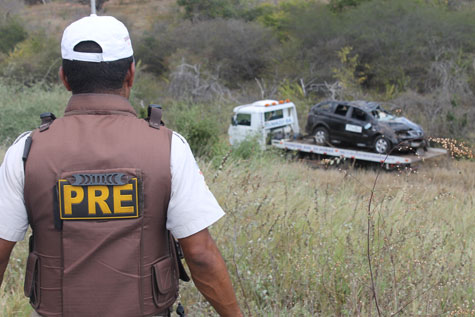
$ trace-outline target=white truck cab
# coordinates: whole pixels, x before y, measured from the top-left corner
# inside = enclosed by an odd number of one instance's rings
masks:
[[[270,144],[272,139],[289,139],[298,136],[300,132],[295,104],[287,100],[278,101],[274,100],[261,100],[250,104],[238,106],[233,109],[233,114],[228,131],[231,145],[237,144],[249,137],[255,137],[263,149],[267,144]]]

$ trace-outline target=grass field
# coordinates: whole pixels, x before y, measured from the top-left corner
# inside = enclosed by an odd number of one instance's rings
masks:
[[[475,310],[474,279],[475,222],[474,204],[475,184],[475,163],[465,161],[442,161],[435,165],[424,165],[416,171],[382,173],[379,177],[371,204],[368,235],[368,205],[377,172],[365,170],[313,169],[303,163],[285,160],[276,153],[266,153],[247,160],[229,160],[219,170],[210,163],[200,162],[209,186],[228,215],[212,227],[212,232],[225,257],[244,314],[256,316],[360,316],[377,315],[368,263],[368,236],[370,245],[369,249],[378,306],[383,316],[399,315],[450,316],[473,315]],[[15,248],[1,291],[0,316],[28,316],[29,306],[22,293],[24,265],[27,249],[24,241]],[[191,283],[182,284],[180,299],[190,316],[210,316],[213,311]]]
[[[62,116],[66,104],[69,98],[70,93],[60,86],[56,85],[45,91],[40,85],[28,88],[19,85],[15,86],[7,85],[0,81],[0,146],[4,146],[13,142],[17,136],[26,131],[31,130],[39,126],[40,122],[40,114],[46,112],[52,112],[58,116]]]
[[[210,188],[228,215],[211,228],[229,268],[242,309],[247,316],[360,316],[377,315],[377,309],[384,316],[428,316],[475,315],[474,272],[475,228],[475,162],[443,159],[434,163],[426,162],[416,170],[396,172],[381,172],[367,169],[315,169],[302,162],[286,160],[280,151],[263,152],[248,148],[249,159],[243,161],[236,152],[220,165],[220,157],[198,161]],[[5,153],[5,145],[11,143],[21,132],[35,128],[39,123],[39,113],[49,111],[61,115],[69,95],[62,87],[54,86],[46,90],[40,87],[24,88],[0,84],[0,161]],[[28,316],[30,308],[22,288],[27,247],[26,242],[22,241],[15,247],[0,293],[0,316]],[[191,283],[183,283],[180,298],[190,316],[210,316],[214,312]]]

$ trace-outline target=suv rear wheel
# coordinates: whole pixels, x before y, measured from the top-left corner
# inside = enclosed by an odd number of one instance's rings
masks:
[[[323,127],[317,127],[314,132],[314,139],[316,144],[319,145],[327,145],[328,142],[329,144],[329,133],[327,129]]]
[[[383,136],[378,136],[375,140],[374,145],[374,149],[377,153],[382,154],[387,154],[390,150],[391,146],[391,142],[386,138]]]

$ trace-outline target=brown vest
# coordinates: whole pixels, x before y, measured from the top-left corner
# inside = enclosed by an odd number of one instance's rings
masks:
[[[178,277],[174,247],[166,227],[166,216],[171,190],[170,153],[172,132],[164,127],[152,128],[147,121],[138,119],[134,110],[126,99],[116,95],[96,94],[80,94],[72,96],[66,109],[64,118],[56,119],[49,127],[33,131],[31,148],[25,167],[25,201],[33,234],[25,281],[25,293],[38,313],[45,316],[150,316],[167,310],[174,302],[178,293]]]

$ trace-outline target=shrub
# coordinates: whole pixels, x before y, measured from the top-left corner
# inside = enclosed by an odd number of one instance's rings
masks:
[[[394,84],[403,90],[409,88],[422,92],[429,92],[435,87],[426,85],[436,79],[430,74],[431,63],[439,58],[445,50],[450,49],[461,50],[465,52],[473,51],[475,31],[475,26],[473,12],[450,12],[437,7],[430,6],[411,1],[404,0],[395,2],[369,2],[346,14],[345,19],[352,25],[360,25],[359,29],[347,27],[345,33],[346,39],[352,39],[355,53],[359,55],[362,62],[371,65],[368,75],[367,85],[382,91],[388,83]]]
[[[261,155],[263,151],[257,139],[258,138],[247,138],[232,148],[232,157],[235,159],[242,159],[246,160]]]
[[[25,4],[30,5],[43,4],[44,2],[44,0],[24,0]]]
[[[174,105],[179,108],[174,113],[170,113],[172,120],[170,126],[184,137],[186,138],[194,155],[198,157],[202,157],[209,158],[213,156],[213,150],[219,139],[219,128],[215,119],[209,116],[204,115],[197,106],[186,108],[181,105]]]
[[[31,85],[36,82],[48,82],[46,83],[58,82],[58,78],[57,71],[61,65],[60,46],[56,38],[47,36],[44,32],[31,33],[28,38],[16,46],[14,51],[9,54],[1,63],[2,69],[1,74],[10,80],[27,85]]]
[[[107,0],[96,0],[95,6],[96,4],[96,9],[98,10],[102,9],[103,6],[105,2],[109,1]],[[76,2],[78,2],[85,5],[90,5],[90,0],[79,0]]]
[[[46,91],[41,85],[37,84],[29,88],[19,85],[8,85],[1,81],[0,82],[0,146],[11,144],[21,133],[38,127],[41,121],[39,115],[44,112],[52,112],[58,117],[62,115],[70,94],[62,85],[56,85]]]
[[[131,104],[133,105],[139,117],[145,118],[147,115],[147,109],[149,104],[163,104],[166,98],[167,82],[159,78],[152,73],[144,71],[143,65],[140,61],[136,63],[136,70],[134,84],[131,92],[130,99]]]
[[[134,54],[137,60],[143,61],[143,66],[147,71],[160,76],[168,71],[167,59],[176,49],[172,26],[161,21],[154,24],[151,30],[145,32],[142,37],[139,38],[134,48]]]
[[[177,4],[182,7],[183,7],[185,12],[184,15],[185,18],[191,20],[211,19],[218,18],[229,18],[236,17],[238,14],[236,8],[239,4],[241,0],[177,0]]]
[[[329,4],[332,10],[332,11],[339,12],[346,8],[353,7],[355,7],[361,4],[363,2],[368,1],[370,0],[330,0]]]
[[[323,83],[331,81],[332,70],[338,63],[337,51],[345,47],[353,47],[353,54],[358,55],[360,64],[369,66],[359,70],[366,79],[361,85],[365,88],[385,92],[392,84],[397,91],[412,89],[421,92],[428,92],[435,87],[427,87],[427,82],[433,80],[429,71],[431,64],[447,49],[460,50],[466,54],[474,50],[475,22],[473,10],[451,11],[442,6],[432,6],[421,1],[401,0],[399,1],[363,1],[357,6],[347,8],[340,13],[331,13],[331,7],[320,3],[300,1],[294,1],[289,4],[283,4],[260,17],[257,20],[273,28],[284,42],[284,53],[278,70],[289,77],[302,78],[307,82],[311,81]]]
[[[9,18],[4,21],[0,22],[0,52],[7,54],[12,51],[17,44],[21,42],[27,38],[28,34],[24,27],[23,28],[23,24],[20,20],[13,18]]]
[[[237,80],[247,80],[256,78],[264,71],[271,61],[272,55],[272,47],[277,44],[270,31],[255,23],[247,23],[237,20],[224,20],[218,19],[211,21],[205,21],[193,24],[189,23],[183,24],[181,28],[177,30],[176,38],[178,47],[185,48],[194,54],[203,56],[203,61],[211,67],[219,70],[219,76],[226,79],[230,82]]]
[[[282,43],[277,68],[279,73],[284,74],[288,78],[301,78],[306,82],[317,82],[332,81],[332,68],[338,64],[337,51],[344,47],[346,43],[342,38],[343,21],[339,21],[338,16],[332,13],[327,6],[321,3],[296,0],[287,2],[271,9],[267,9],[263,15],[257,18],[259,22],[273,29]]]
[[[304,0],[292,0],[283,2],[276,6],[271,5],[267,3],[264,3],[258,6],[251,11],[256,15],[255,19],[264,25],[274,30],[281,41],[290,40],[292,33],[292,24],[300,19],[303,13],[316,5],[319,8],[324,8],[324,5],[312,3]],[[319,19],[316,15],[315,19]]]
[[[180,63],[170,75],[170,80],[169,91],[175,100],[191,100],[197,102],[223,101],[232,98],[230,90],[225,87],[218,75],[213,74],[203,68],[198,64],[193,65],[186,63],[185,58],[182,58]]]
[[[30,5],[45,4],[46,1],[44,0],[24,0],[25,4]],[[96,9],[99,10],[103,7],[104,3],[108,1],[109,0],[96,0]],[[90,0],[76,0],[74,1],[69,1],[71,2],[75,2],[86,5],[90,5]]]
[[[202,21],[194,23],[188,22],[182,23],[176,27],[162,24],[158,24],[140,41],[136,56],[143,61],[147,69],[159,75],[169,70],[169,64],[178,50],[182,53],[186,53],[187,60],[197,60],[218,76],[234,84],[239,80],[250,80],[260,76],[271,63],[273,47],[277,45],[271,31],[254,22],[247,23],[243,21],[230,19],[231,20],[215,19],[217,20]]]

